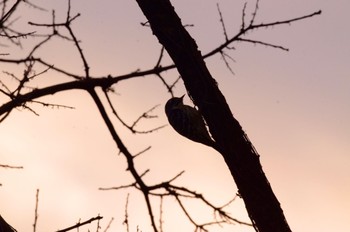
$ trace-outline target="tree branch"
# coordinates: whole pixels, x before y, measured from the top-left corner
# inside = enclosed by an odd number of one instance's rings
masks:
[[[80,222],[75,225],[72,226],[61,230],[56,231],[59,232],[66,232],[71,230],[80,228],[80,227],[85,225],[88,224],[92,223],[92,222],[97,220],[98,221],[104,218],[102,216],[98,216],[96,217],[90,218],[90,219],[83,222]]]

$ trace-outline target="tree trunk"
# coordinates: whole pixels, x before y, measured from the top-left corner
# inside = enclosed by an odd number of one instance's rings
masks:
[[[259,156],[242,129],[238,121],[234,118],[224,97],[218,88],[216,82],[211,76],[200,53],[195,42],[182,25],[180,20],[171,4],[168,0],[136,0],[149,22],[153,32],[160,42],[165,48],[173,60],[183,80],[187,90],[194,102],[198,107],[206,121],[213,137],[221,148],[224,159],[237,185],[240,195],[244,200],[247,211],[256,231],[263,232],[290,232],[291,230],[287,223],[282,210],[263,171],[260,163]]]
[[[16,230],[5,221],[1,216],[0,214],[0,232],[14,232],[18,231]]]

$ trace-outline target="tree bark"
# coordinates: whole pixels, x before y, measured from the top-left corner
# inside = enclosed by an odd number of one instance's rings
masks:
[[[0,232],[14,232],[18,231],[16,230],[11,226],[3,219],[1,215],[0,216]]]
[[[169,0],[136,0],[150,24],[152,31],[159,41],[165,48],[173,60],[183,80],[187,90],[190,96],[201,112],[207,123],[211,134],[220,147],[225,161],[236,183],[240,195],[244,200],[247,211],[256,231],[263,232],[290,232],[291,230],[287,223],[282,210],[262,169],[258,154],[244,132],[239,123],[233,116],[225,99],[208,70],[195,42],[183,26],[181,22]]]

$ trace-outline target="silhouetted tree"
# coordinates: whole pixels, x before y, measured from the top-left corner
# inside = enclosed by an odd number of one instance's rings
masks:
[[[204,196],[181,186],[174,185],[173,182],[181,173],[171,179],[151,186],[145,182],[143,177],[147,172],[141,173],[135,168],[134,159],[143,152],[132,154],[117,132],[111,120],[112,115],[107,113],[106,107],[110,108],[116,117],[133,133],[147,133],[160,129],[160,127],[147,131],[137,131],[134,126],[143,118],[151,117],[151,109],[140,116],[131,126],[124,122],[118,115],[109,96],[115,84],[140,76],[157,75],[163,82],[168,91],[173,95],[173,88],[178,80],[173,83],[168,83],[163,75],[164,71],[176,68],[181,76],[189,95],[200,111],[206,122],[213,138],[216,142],[238,188],[240,196],[244,201],[249,216],[256,231],[265,232],[277,231],[282,232],[291,232],[279,203],[262,169],[258,154],[239,123],[233,116],[225,99],[205,64],[204,59],[217,54],[221,55],[228,68],[230,68],[227,58],[227,50],[233,42],[240,41],[268,46],[279,49],[288,50],[283,47],[257,40],[252,40],[245,38],[246,33],[255,29],[287,24],[318,15],[321,11],[300,17],[271,23],[256,23],[255,18],[258,8],[258,0],[251,19],[247,20],[243,16],[241,28],[236,35],[228,38],[222,17],[221,20],[226,40],[206,55],[202,55],[195,42],[182,24],[169,0],[136,0],[148,21],[145,25],[149,25],[152,31],[164,48],[155,67],[145,70],[141,70],[123,75],[112,75],[100,77],[92,77],[89,72],[90,68],[80,43],[71,25],[80,15],[71,15],[71,6],[69,0],[66,20],[62,22],[56,22],[54,13],[51,22],[29,22],[30,25],[51,30],[30,50],[27,56],[20,59],[13,59],[7,58],[5,53],[0,55],[0,63],[11,63],[24,64],[24,74],[20,78],[13,76],[17,82],[16,88],[12,89],[2,82],[1,93],[9,99],[0,106],[1,121],[5,120],[16,107],[25,108],[35,113],[28,103],[35,103],[47,106],[67,107],[36,100],[39,98],[62,91],[78,89],[88,92],[95,103],[107,127],[119,150],[126,158],[128,165],[128,169],[135,181],[129,185],[103,189],[110,189],[135,188],[143,194],[149,213],[152,226],[154,231],[162,231],[161,221],[157,223],[154,214],[154,207],[151,203],[150,198],[155,197],[162,199],[168,196],[174,197],[188,218],[197,229],[207,231],[206,227],[216,223],[230,223],[234,222],[249,225],[230,216],[223,207],[218,207],[209,202]],[[74,44],[84,65],[84,76],[77,75],[48,62],[41,57],[36,55],[43,45],[55,37],[59,37]],[[9,20],[15,12],[19,4],[27,4],[39,8],[27,1],[18,0],[10,7],[6,1],[2,1],[2,13],[0,21],[0,39],[5,40],[16,46],[20,44],[20,40],[26,37],[37,36],[34,32],[18,32],[12,29]],[[220,217],[212,222],[201,224],[195,222],[182,203],[181,197],[188,196],[199,199],[214,210]],[[28,88],[28,82],[40,75],[44,75],[48,71],[54,71],[69,77],[70,81],[39,88]],[[175,64],[166,66],[161,64],[165,48]],[[102,91],[109,104],[105,105],[96,90]],[[33,71],[38,64],[47,69],[38,73]],[[62,231],[79,227],[85,223],[81,223]],[[86,221],[100,220],[101,216]],[[1,225],[7,225],[1,217]],[[245,5],[242,14],[245,16]],[[60,32],[65,29],[66,35]],[[126,225],[128,215],[126,210]]]

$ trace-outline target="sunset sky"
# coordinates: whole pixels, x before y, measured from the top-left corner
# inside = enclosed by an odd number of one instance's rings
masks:
[[[229,105],[234,116],[241,124],[259,153],[263,168],[281,205],[292,231],[305,232],[350,231],[350,45],[349,12],[350,0],[307,0],[283,1],[261,0],[255,22],[259,24],[290,19],[322,10],[321,15],[290,24],[252,31],[246,37],[286,47],[289,51],[245,43],[233,43],[234,49],[227,52],[234,60],[230,64],[234,74],[229,71],[221,58],[217,55],[205,61]],[[21,169],[0,169],[0,215],[19,231],[32,231],[36,189],[40,189],[37,232],[55,231],[99,215],[104,217],[100,224],[103,232],[112,216],[114,220],[108,231],[125,231],[124,218],[126,198],[129,192],[129,213],[130,231],[151,231],[149,218],[142,195],[134,190],[101,191],[97,188],[127,185],[134,181],[126,170],[127,164],[123,155],[118,155],[118,150],[90,96],[86,93],[77,90],[55,94],[38,100],[70,106],[76,109],[53,108],[31,105],[40,117],[25,109],[14,110],[8,118],[0,124],[0,164],[25,167]],[[72,25],[91,69],[91,77],[116,76],[136,71],[153,68],[157,61],[161,47],[149,27],[140,26],[146,20],[136,2],[128,0],[82,1],[72,0],[72,15],[82,13]],[[111,115],[117,131],[127,147],[135,154],[150,146],[150,150],[135,159],[136,167],[140,173],[150,169],[144,180],[150,184],[169,180],[185,169],[185,172],[174,183],[185,186],[203,195],[218,206],[223,205],[235,196],[237,188],[221,156],[211,148],[190,141],[180,136],[169,126],[150,134],[134,135]],[[171,0],[183,24],[194,24],[187,29],[204,55],[225,41],[216,4],[219,3],[228,35],[235,36],[241,25],[244,1]],[[119,114],[127,123],[132,124],[142,113],[159,104],[153,113],[159,117],[142,121],[137,129],[145,130],[168,124],[163,109],[170,95],[160,80],[153,75],[124,81],[116,85],[112,100]],[[55,9],[56,22],[64,22],[67,10],[67,0],[31,0],[47,12],[22,4],[16,13],[14,27],[25,32],[47,33],[50,29],[31,26],[26,22],[52,23],[51,9]],[[74,74],[84,75],[83,65],[76,49],[66,41],[56,37],[34,55]],[[164,231],[169,232],[194,230],[172,198],[164,202]],[[23,40],[23,48],[15,48],[0,36],[1,53],[11,53],[6,59],[18,59],[26,56],[31,47],[40,42],[41,38]],[[35,88],[73,80],[52,70],[29,83]],[[17,83],[2,71],[14,73],[20,77],[23,73],[23,66],[0,62],[0,80],[12,89]],[[249,222],[242,200],[236,199],[228,209],[232,217]],[[196,219],[210,218],[212,214],[197,203],[187,202]],[[255,231],[250,227],[235,225],[228,227],[214,227],[212,231],[232,231],[248,232]],[[246,19],[248,23],[256,1],[247,1]],[[179,76],[174,69],[163,74],[166,80],[173,81]],[[175,89],[176,96],[185,95],[184,83],[180,80]],[[80,231],[95,231],[96,223],[80,228]],[[9,100],[4,95],[0,95],[0,106]],[[171,60],[166,57],[162,66],[171,64]],[[153,202],[157,213],[159,202],[156,198]],[[193,105],[186,95],[185,104]],[[37,72],[45,69],[38,65]]]

